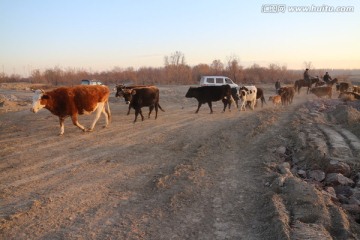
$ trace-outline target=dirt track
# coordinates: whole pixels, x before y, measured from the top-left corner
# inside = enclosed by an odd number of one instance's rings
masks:
[[[185,99],[186,86],[160,87],[160,103],[166,112],[160,112],[157,121],[153,117],[133,124],[134,114],[126,115],[127,107],[122,100],[111,97],[110,103],[112,122],[108,128],[103,129],[104,119],[100,119],[93,133],[83,133],[71,124],[70,118],[65,121],[65,135],[58,137],[59,128],[58,119],[45,109],[34,115],[27,110],[0,114],[0,239],[278,239],[297,238],[295,227],[300,226],[292,217],[297,214],[289,209],[287,201],[291,201],[291,197],[282,196],[272,183],[279,173],[273,173],[272,164],[283,161],[277,152],[278,147],[288,146],[298,134],[293,132],[294,122],[299,121],[297,113],[304,108],[304,103],[315,98],[306,94],[297,95],[293,104],[287,107],[274,108],[270,102],[263,108],[257,107],[255,111],[239,112],[233,108],[232,112],[221,113],[220,101],[214,107],[214,114],[210,114],[207,106],[203,105],[198,114],[194,114],[197,104],[196,99]],[[318,225],[325,226],[316,232],[323,239],[339,239],[356,238],[358,230],[354,219],[344,215],[343,219]],[[86,126],[90,125],[93,116],[81,116],[79,122]],[[334,225],[345,222],[349,227],[340,227],[340,234],[336,233]],[[314,119],[312,113],[305,111],[303,116]],[[266,97],[272,94],[270,86],[265,92]],[[288,193],[296,199],[298,193]],[[318,205],[334,206],[326,202]],[[297,181],[295,177],[287,182]],[[358,156],[353,147],[353,155]]]

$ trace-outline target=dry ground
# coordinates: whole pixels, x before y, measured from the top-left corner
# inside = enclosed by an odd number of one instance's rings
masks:
[[[199,113],[195,114],[197,101],[184,98],[188,86],[162,86],[160,90],[160,103],[166,112],[160,112],[157,120],[153,118],[133,123],[134,111],[127,117],[127,107],[122,99],[115,99],[113,93],[110,102],[112,121],[108,128],[101,128],[105,120],[101,117],[93,133],[84,133],[71,124],[70,118],[65,121],[65,134],[60,138],[58,119],[45,109],[34,115],[28,110],[32,93],[26,89],[11,89],[3,87],[0,92],[4,96],[14,95],[20,103],[4,102],[3,106],[11,106],[0,111],[0,239],[247,239],[358,239],[360,231],[355,217],[347,213],[336,200],[332,200],[318,188],[293,174],[280,174],[276,166],[285,161],[292,163],[298,158],[299,167],[307,164],[313,154],[308,142],[313,132],[323,133],[311,139],[316,142],[323,140],[327,154],[335,154],[331,140],[333,136],[321,127],[340,132],[347,128],[355,137],[354,142],[358,141],[360,134],[357,117],[359,105],[353,103],[345,104],[337,100],[318,100],[313,96],[304,94],[296,95],[294,103],[286,107],[275,107],[269,102],[264,108],[258,107],[253,111],[240,112],[234,108],[231,112],[221,113],[222,106],[219,101],[214,107],[214,114],[210,114],[207,106],[203,105]],[[342,134],[344,145],[348,146],[354,162],[360,157],[355,146],[351,147],[351,141]],[[89,126],[93,116],[80,116],[80,123]],[[273,93],[273,86],[264,86],[266,98]],[[335,106],[341,106],[346,113],[337,116]]]

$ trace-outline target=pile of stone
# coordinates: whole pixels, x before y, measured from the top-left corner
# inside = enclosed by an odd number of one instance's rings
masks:
[[[346,210],[358,221],[360,221],[360,172],[356,172],[356,170],[351,168],[346,162],[339,158],[333,157],[324,157],[321,162],[326,164],[319,166],[315,169],[303,169],[297,165],[297,161],[292,159],[290,154],[285,154],[292,151],[282,146],[277,149],[276,152],[282,159],[291,161],[285,161],[277,165],[277,170],[280,175],[273,183],[278,187],[283,187],[287,177],[297,177],[308,183],[313,185],[325,195],[329,196],[333,202],[341,204],[342,208]]]

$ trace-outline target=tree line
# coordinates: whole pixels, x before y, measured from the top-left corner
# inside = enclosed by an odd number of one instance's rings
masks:
[[[139,84],[143,85],[148,84],[160,85],[163,84],[170,85],[198,84],[202,75],[221,75],[229,77],[235,82],[239,84],[247,84],[274,83],[278,80],[284,83],[291,83],[298,79],[302,79],[303,70],[290,70],[285,66],[280,66],[276,64],[271,64],[267,67],[263,67],[257,64],[253,64],[252,66],[245,68],[241,66],[237,57],[229,57],[225,63],[217,59],[210,64],[200,64],[193,66],[186,65],[185,56],[180,52],[176,52],[168,56],[164,57],[164,67],[142,67],[135,69],[132,67],[124,68],[116,67],[109,71],[91,72],[81,69],[62,69],[58,67],[47,69],[42,71],[38,69],[33,70],[28,78],[23,78],[15,74],[9,76],[0,72],[0,82],[25,82],[46,84],[53,85],[79,85],[82,79],[95,79],[107,84]],[[315,70],[311,71],[314,76],[323,76],[326,70]]]

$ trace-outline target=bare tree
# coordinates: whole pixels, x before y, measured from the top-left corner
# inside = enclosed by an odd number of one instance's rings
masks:
[[[213,61],[210,66],[212,69],[215,75],[217,75],[222,74],[224,69],[224,65],[221,61],[221,60],[216,59],[218,60],[213,60]]]
[[[314,67],[311,61],[306,62],[308,61],[304,61],[304,63],[303,64],[305,69],[310,69],[314,68]]]
[[[227,64],[227,68],[226,70],[228,71],[229,75],[235,82],[239,82],[240,80],[243,76],[243,67],[239,65],[239,60],[237,56],[233,55],[233,56],[228,57]]]
[[[170,55],[170,58],[169,56],[165,56],[164,58],[164,62],[165,66],[172,65],[178,66],[179,65],[185,65],[185,56],[182,52],[178,51],[176,51],[176,52]]]

